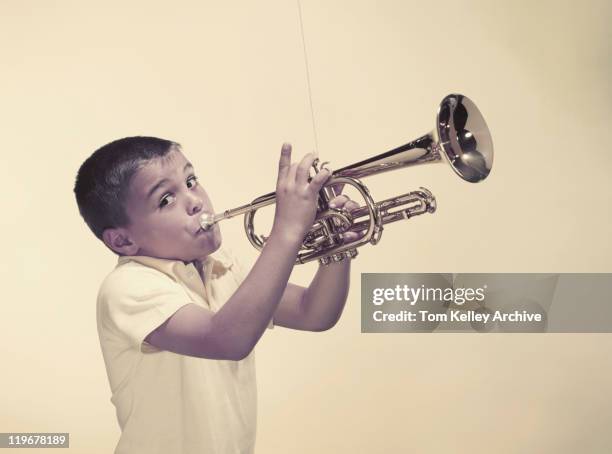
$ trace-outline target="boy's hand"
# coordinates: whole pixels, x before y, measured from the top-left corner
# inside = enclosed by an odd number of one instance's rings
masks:
[[[328,169],[323,169],[309,181],[310,170],[316,157],[312,152],[308,154],[298,163],[291,163],[291,144],[284,143],[281,152],[276,190],[276,208],[272,232],[282,232],[281,235],[288,236],[293,240],[301,242],[308,231],[313,225],[317,209],[318,193],[332,174]]]
[[[330,208],[339,209],[343,209],[349,212],[349,213],[361,206],[358,203],[352,200],[346,195],[340,194],[329,201]],[[355,241],[361,238],[365,235],[365,229],[364,231],[354,232],[350,231],[346,232],[341,235],[344,243],[347,243]],[[339,185],[341,186],[335,188],[336,193],[340,193],[342,189],[343,185]]]

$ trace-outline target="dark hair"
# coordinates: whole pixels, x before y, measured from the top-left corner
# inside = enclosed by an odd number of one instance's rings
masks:
[[[94,152],[81,166],[77,174],[74,191],[81,216],[95,235],[102,240],[102,235],[104,230],[111,227],[121,227],[129,224],[129,219],[124,207],[125,199],[131,178],[141,166],[152,159],[165,156],[170,150],[181,147],[178,143],[160,138],[136,136],[119,139],[105,145]]]

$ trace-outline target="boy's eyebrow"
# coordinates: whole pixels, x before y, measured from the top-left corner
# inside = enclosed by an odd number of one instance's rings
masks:
[[[147,199],[151,197],[162,185],[169,181],[168,179],[164,178],[155,184],[148,192],[146,197]],[[183,172],[187,171],[189,169],[193,169],[193,165],[192,164],[188,162],[185,166],[183,170]]]

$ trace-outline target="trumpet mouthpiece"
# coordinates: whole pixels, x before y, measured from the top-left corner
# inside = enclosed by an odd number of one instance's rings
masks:
[[[206,231],[210,230],[215,223],[215,215],[210,213],[205,213],[199,217],[199,222],[202,229]]]

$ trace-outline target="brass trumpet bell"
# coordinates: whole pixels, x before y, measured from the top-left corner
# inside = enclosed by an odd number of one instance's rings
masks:
[[[484,180],[490,173],[493,162],[493,146],[491,136],[483,116],[473,102],[463,95],[451,94],[443,99],[438,110],[435,130],[413,141],[389,151],[334,171],[333,176],[348,176],[360,178],[408,166],[447,161],[455,172],[464,180],[474,183]]]

